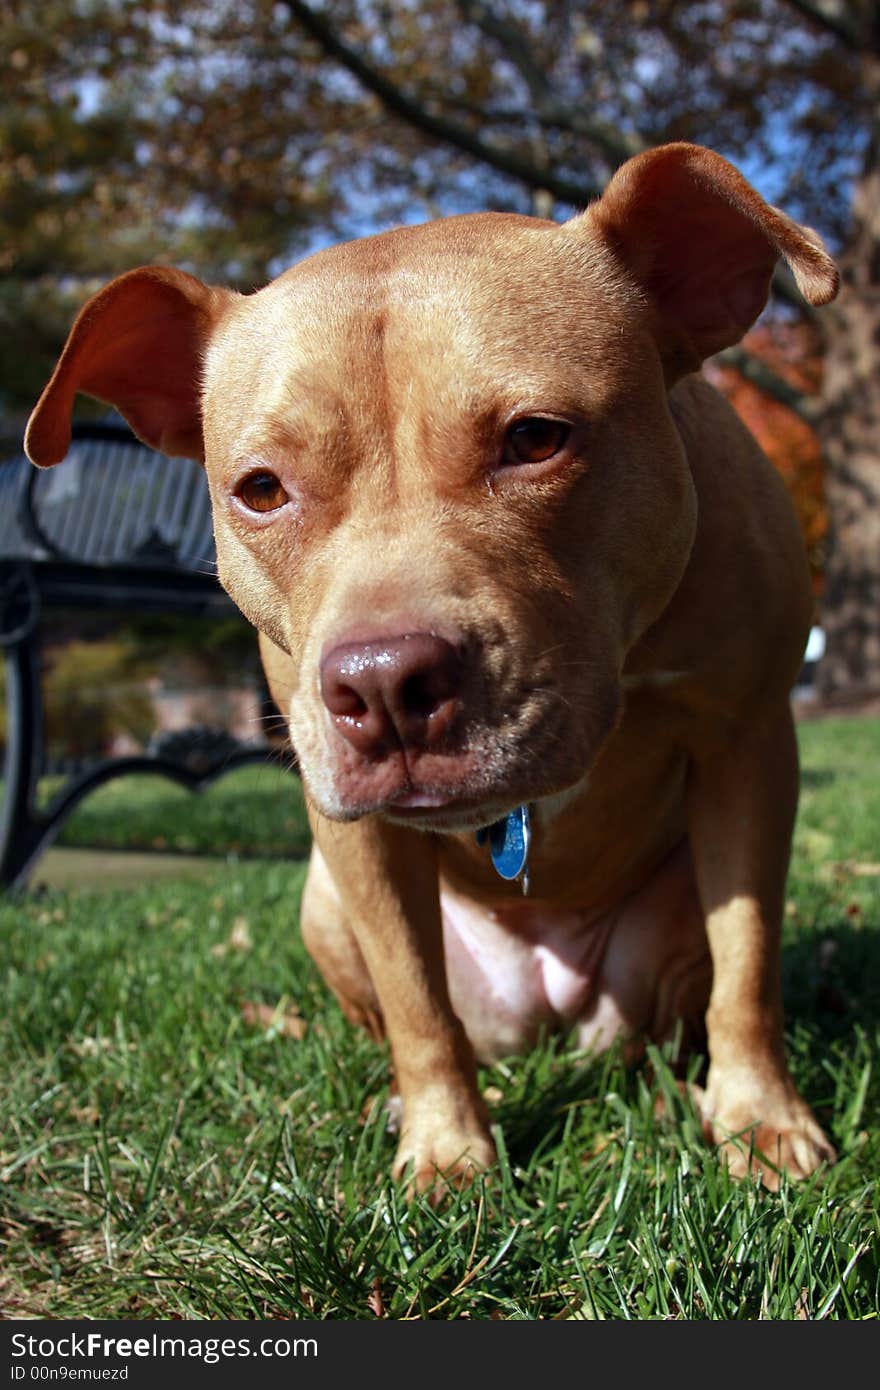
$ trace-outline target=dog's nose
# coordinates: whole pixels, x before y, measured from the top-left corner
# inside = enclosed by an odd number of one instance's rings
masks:
[[[361,754],[376,757],[391,748],[402,746],[426,748],[439,742],[458,711],[463,663],[454,645],[433,633],[419,632],[379,640],[341,644],[329,651],[322,661],[320,673],[322,698],[339,732]]]

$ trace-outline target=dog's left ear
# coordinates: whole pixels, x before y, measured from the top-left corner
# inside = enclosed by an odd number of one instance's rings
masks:
[[[75,395],[81,391],[117,408],[141,439],[164,454],[202,459],[201,382],[202,358],[209,339],[230,302],[238,298],[233,292],[209,287],[191,275],[169,268],[148,265],[117,277],[83,306],[72,328],[54,372],[30,418],[25,438],[25,449],[32,462],[46,468],[63,460],[71,440],[71,413]]]
[[[709,149],[677,142],[648,151],[627,161],[614,175],[601,198],[567,226],[597,232],[649,296],[658,313],[657,336],[669,380],[696,369],[705,358],[740,339],[765,306],[774,265],[781,256],[790,266],[800,291],[812,305],[828,303],[838,291],[838,273],[820,238],[765,202],[730,163]]]

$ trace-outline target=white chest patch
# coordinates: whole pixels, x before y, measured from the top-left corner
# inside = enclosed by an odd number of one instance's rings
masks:
[[[448,983],[453,1004],[481,1057],[496,1057],[530,1044],[541,1027],[570,1029],[593,1009],[603,954],[614,920],[614,913],[590,920],[580,913],[535,907],[532,913],[518,903],[515,908],[488,911],[444,888],[441,897]]]

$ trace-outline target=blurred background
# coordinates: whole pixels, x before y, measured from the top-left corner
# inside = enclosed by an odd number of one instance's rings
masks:
[[[0,458],[21,465],[21,432],[79,305],[112,275],[148,261],[174,265],[247,292],[323,244],[441,215],[492,208],[564,219],[596,196],[619,163],[645,147],[674,139],[706,143],[735,162],[765,197],[819,230],[842,265],[844,288],[836,305],[818,312],[802,304],[787,273],[777,275],[771,308],[743,344],[722,354],[705,368],[755,432],[791,490],[809,551],[821,638],[812,646],[810,670],[822,702],[863,704],[880,695],[880,437],[877,384],[880,331],[879,5],[870,0],[570,0],[207,0],[32,0],[0,4],[4,80],[0,102]],[[165,728],[225,721],[240,738],[259,726],[262,697],[254,641],[242,621],[226,614],[205,631],[184,615],[143,616],[81,610],[57,616],[41,636],[48,741],[54,761],[145,746]],[[81,419],[102,416],[102,407],[80,400]]]

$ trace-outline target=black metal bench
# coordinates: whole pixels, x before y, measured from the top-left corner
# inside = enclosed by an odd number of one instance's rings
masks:
[[[192,460],[168,459],[142,445],[121,422],[77,426],[65,464],[48,472],[35,469],[23,454],[0,464],[0,645],[4,649],[7,731],[0,816],[0,886],[22,888],[41,853],[51,844],[71,810],[92,790],[113,778],[134,772],[160,774],[195,792],[242,764],[263,761],[272,751],[267,743],[229,745],[229,740],[208,741],[198,759],[187,758],[179,742],[167,751],[102,759],[71,775],[44,810],[37,805],[37,785],[43,771],[44,725],[40,673],[40,630],[43,613],[55,607],[224,616],[237,611],[217,582],[209,496],[202,468]]]

